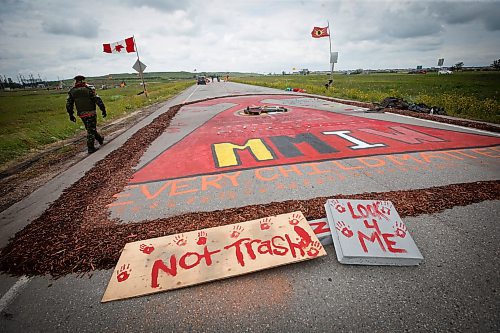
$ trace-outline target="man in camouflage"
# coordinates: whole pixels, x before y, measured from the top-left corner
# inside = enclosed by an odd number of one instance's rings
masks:
[[[97,95],[92,87],[86,84],[84,76],[80,75],[75,77],[75,84],[68,93],[66,105],[66,109],[69,115],[71,121],[76,122],[76,118],[74,116],[73,108],[76,104],[77,114],[82,120],[87,131],[87,145],[89,154],[93,153],[97,150],[94,145],[96,139],[100,145],[103,145],[104,139],[96,130],[97,123],[96,104],[102,112],[103,119],[106,115],[106,111],[105,106],[101,98]]]

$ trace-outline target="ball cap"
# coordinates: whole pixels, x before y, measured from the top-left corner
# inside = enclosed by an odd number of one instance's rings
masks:
[[[84,81],[85,79],[86,78],[82,75],[78,75],[74,77],[74,80],[77,81]]]

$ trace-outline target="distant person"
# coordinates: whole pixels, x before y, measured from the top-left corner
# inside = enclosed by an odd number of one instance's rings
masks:
[[[105,139],[96,130],[97,123],[96,104],[102,112],[103,119],[107,116],[105,106],[102,100],[96,93],[94,88],[86,84],[85,77],[81,75],[77,75],[74,79],[76,84],[69,90],[66,105],[66,109],[69,115],[70,121],[76,122],[73,110],[74,105],[76,104],[77,114],[82,120],[87,131],[87,141],[88,153],[91,154],[97,150],[94,145],[96,139],[100,145],[103,145]]]

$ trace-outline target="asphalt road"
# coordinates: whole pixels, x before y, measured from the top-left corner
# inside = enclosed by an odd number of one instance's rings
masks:
[[[405,218],[405,223],[424,257],[424,263],[414,267],[355,266],[338,264],[332,245],[325,246],[328,256],[317,259],[224,280],[157,294],[107,303],[99,303],[114,270],[94,272],[91,278],[68,276],[53,281],[50,277],[16,278],[0,275],[0,332],[106,331],[192,331],[215,332],[251,331],[358,331],[362,330],[417,331],[429,330],[496,331],[500,330],[500,262],[499,227],[500,206],[498,201],[487,201],[463,207],[456,207],[437,214]],[[389,114],[369,114],[357,107],[289,94],[289,96],[266,96],[266,103],[286,105],[293,111],[284,118],[274,115],[253,133],[246,118],[227,128],[222,114],[240,101],[232,99],[189,105],[182,109],[172,121],[171,129],[157,139],[145,154],[137,170],[144,170],[144,178],[117,195],[130,197],[131,204],[110,207],[113,215],[125,223],[195,211],[209,211],[266,202],[360,193],[425,188],[433,186],[500,178],[498,146],[478,149],[463,133],[477,135],[477,139],[494,142],[498,135]],[[270,138],[293,128],[303,128],[305,132],[340,130],[339,126],[358,128],[367,124],[378,130],[389,123],[393,126],[420,126],[435,130],[436,136],[446,132],[446,148],[436,149],[435,142],[420,149],[394,145],[386,151],[361,155],[357,152],[338,159],[329,158],[291,163],[287,160],[279,160],[259,171],[253,166],[224,170],[217,185],[202,189],[203,176],[217,177],[207,161],[171,179],[155,178],[160,168],[147,170],[169,148],[182,150],[182,142],[198,145],[204,138],[206,128],[212,128],[221,138],[234,140],[245,135]],[[85,173],[94,163],[119,146],[136,131],[173,105],[215,97],[245,94],[286,94],[281,91],[232,83],[221,82],[190,88],[170,101],[158,111],[112,141],[97,152],[57,177],[25,199],[0,214],[0,246],[4,246],[12,235],[38,216],[69,186]],[[336,124],[326,119],[305,119],[285,125],[296,115],[294,107],[326,111],[333,116],[346,116]],[[165,183],[182,180],[184,191],[159,191]],[[431,156],[424,162],[423,151],[458,151],[463,154]],[[159,193],[152,201],[137,191],[139,186],[148,186],[148,193]],[[401,154],[409,154],[404,164],[393,163]]]

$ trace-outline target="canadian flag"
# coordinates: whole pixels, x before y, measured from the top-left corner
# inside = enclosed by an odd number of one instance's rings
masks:
[[[103,45],[103,52],[108,53],[123,53],[128,52],[126,53],[136,52],[135,48],[134,37],[131,37],[114,43],[104,44]]]

